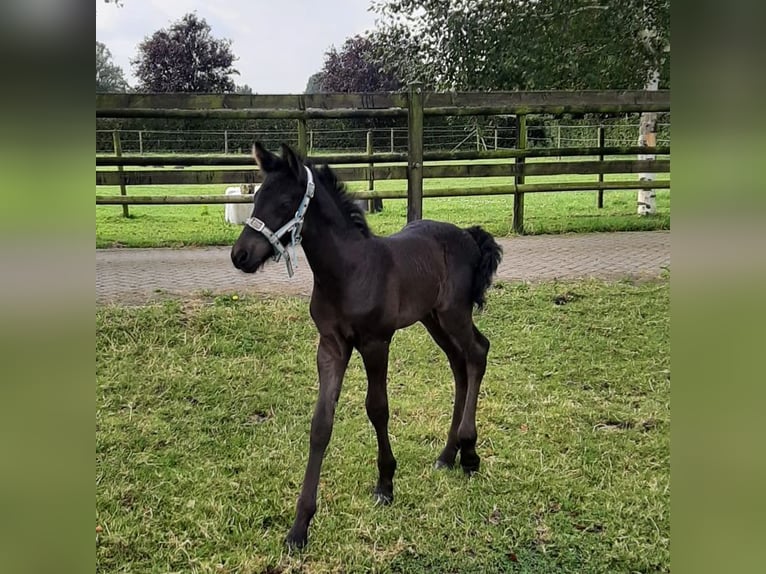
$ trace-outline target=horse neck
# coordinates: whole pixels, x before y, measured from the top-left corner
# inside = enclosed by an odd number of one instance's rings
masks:
[[[336,285],[348,278],[354,255],[359,253],[357,246],[366,239],[358,229],[348,222],[327,190],[317,186],[315,196],[307,210],[303,234],[302,247],[317,283],[328,285]]]

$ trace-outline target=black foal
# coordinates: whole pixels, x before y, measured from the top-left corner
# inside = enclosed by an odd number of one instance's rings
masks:
[[[422,220],[408,224],[403,230],[389,237],[376,237],[370,230],[363,215],[329,167],[316,168],[306,164],[286,145],[280,158],[255,143],[254,157],[265,178],[255,198],[253,213],[231,251],[232,263],[244,272],[253,273],[269,258],[284,258],[291,275],[294,256],[292,249],[301,242],[315,281],[309,310],[321,337],[316,355],[320,390],[311,425],[309,458],[297,507],[297,515],[286,541],[292,547],[302,547],[307,541],[308,526],[316,510],[317,487],[323,458],[332,433],[335,407],[340,394],[344,374],[354,347],[361,353],[368,379],[366,410],[377,436],[379,474],[374,498],[385,505],[393,501],[393,481],[396,465],[388,435],[387,369],[390,341],[395,331],[420,321],[447,356],[455,381],[455,398],[452,419],[445,446],[435,463],[437,467],[453,467],[459,452],[461,466],[467,474],[478,470],[480,461],[475,449],[477,434],[475,421],[478,396],[490,344],[472,322],[473,306],[483,307],[485,294],[503,254],[493,237],[479,227],[461,229],[449,223]]]

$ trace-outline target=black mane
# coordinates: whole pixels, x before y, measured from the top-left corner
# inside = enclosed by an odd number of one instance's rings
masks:
[[[370,237],[372,233],[366,219],[363,211],[351,196],[348,195],[345,184],[338,179],[334,171],[327,165],[323,165],[318,167],[314,166],[315,170],[319,180],[334,200],[340,211],[349,222],[362,233],[364,237]]]

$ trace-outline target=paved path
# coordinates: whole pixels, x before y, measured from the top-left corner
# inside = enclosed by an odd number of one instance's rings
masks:
[[[203,292],[224,293],[297,294],[307,295],[311,293],[312,277],[303,255],[299,252],[299,266],[294,278],[288,279],[283,264],[270,264],[254,275],[247,275],[235,269],[230,262],[228,247],[178,249],[96,249],[96,287],[97,303],[138,304],[171,296],[199,295]],[[658,276],[670,263],[670,231],[551,235],[506,238],[499,240],[504,250],[504,259],[498,271],[498,278],[510,282],[586,278],[617,279],[629,277],[640,278]]]

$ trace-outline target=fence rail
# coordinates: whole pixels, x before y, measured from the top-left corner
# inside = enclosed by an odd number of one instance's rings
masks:
[[[447,188],[424,190],[423,196],[427,198],[496,195],[603,190],[666,189],[670,187],[670,181],[621,181],[619,182],[522,184],[478,187],[479,188]],[[211,195],[183,196],[97,196],[97,203],[104,205],[123,205],[130,204],[153,205],[224,204],[233,203],[252,203],[252,196],[247,195],[233,196]],[[352,195],[358,199],[407,199],[407,189],[381,191],[371,190],[356,191]]]
[[[97,94],[96,99],[96,118],[234,118],[238,119],[267,118],[296,120],[298,151],[314,161],[336,165],[339,176],[346,181],[367,181],[370,189],[352,194],[359,199],[408,198],[408,221],[422,217],[422,198],[462,195],[491,195],[505,193],[514,195],[513,229],[523,233],[523,198],[525,193],[599,190],[669,188],[669,181],[603,181],[603,174],[670,173],[670,159],[658,159],[654,156],[670,156],[669,144],[652,147],[629,145],[605,146],[604,129],[598,129],[594,146],[562,147],[560,126],[556,147],[531,147],[536,137],[530,137],[527,118],[531,114],[670,112],[669,91],[560,91],[468,93],[428,93],[415,83],[404,93],[271,95],[209,94]],[[120,186],[151,185],[256,183],[261,177],[250,156],[241,153],[218,155],[122,155],[119,131],[114,131],[114,156],[96,156],[96,167],[117,167],[117,171],[96,169],[96,186]],[[311,155],[314,136],[305,123],[310,119],[369,118],[379,117],[407,117],[407,153],[395,152],[393,127],[390,134],[391,152],[373,152],[371,131],[366,132],[366,153],[350,154]],[[516,116],[513,149],[499,148],[497,128],[490,146],[478,126],[451,150],[425,150],[425,116],[502,116]],[[233,203],[252,200],[227,196],[97,196],[96,203],[104,205],[154,204]],[[423,190],[423,178],[456,178],[513,177],[513,183],[472,188]],[[598,175],[598,181],[580,182],[525,183],[526,176],[573,174]],[[425,165],[425,161],[507,159],[515,161],[491,164]],[[407,180],[406,189],[383,192],[374,189],[374,180]],[[176,170],[185,166],[246,166],[250,169]],[[477,150],[457,150],[469,139],[475,139]],[[173,166],[173,170],[132,170],[125,167],[158,167]],[[546,158],[559,157],[557,162],[527,162],[527,158]],[[229,152],[228,132],[224,131],[224,152]],[[607,159],[626,155],[639,155],[640,159]],[[560,161],[566,158],[586,158],[581,161]],[[139,143],[143,152],[142,133],[138,133]],[[595,140],[584,137],[586,144]]]
[[[472,150],[458,151],[424,151],[423,161],[480,160],[527,158],[574,157],[585,157],[602,155],[613,156],[645,154],[660,155],[670,155],[670,146],[629,146],[617,147],[606,147],[551,148],[513,149],[477,151]],[[248,154],[216,155],[173,155],[115,156],[96,156],[96,167],[119,166],[226,166],[242,165],[253,166],[252,156]],[[371,160],[375,163],[394,163],[407,162],[407,153],[375,153],[371,155],[357,154],[340,154],[308,155],[307,159],[315,163],[340,164],[369,164]]]
[[[423,166],[423,178],[462,178],[555,175],[589,175],[650,172],[657,173],[670,173],[669,160],[611,160],[609,161],[595,161],[513,164],[497,164],[437,165]],[[256,169],[247,170],[191,170],[177,171],[141,170],[120,172],[116,171],[96,171],[96,185],[100,186],[133,185],[147,186],[156,185],[195,185],[249,183],[261,183],[262,174]],[[375,166],[371,171],[373,180],[407,180],[407,166],[401,166]],[[367,181],[370,176],[370,169],[366,167],[342,167],[334,169],[342,181]]]
[[[121,129],[122,149],[125,154],[192,153],[241,153],[248,150],[253,141],[261,141],[267,145],[284,141],[298,142],[294,127],[275,127],[268,129],[226,129],[210,130],[188,129]],[[626,146],[635,142],[640,124],[620,117],[596,122],[592,120],[570,121],[566,123],[546,118],[529,130],[527,139],[530,147],[565,147],[573,145]],[[490,121],[489,125],[480,125],[476,122],[439,126],[428,125],[424,129],[424,150],[505,149],[516,147],[517,127]],[[407,150],[407,128],[403,126],[371,127],[321,128],[307,125],[308,153],[313,154],[316,150],[355,151],[367,151],[367,136],[371,135],[375,150],[393,152]],[[113,129],[96,129],[96,153],[113,153]],[[670,123],[660,122],[657,126],[657,144],[669,145]]]
[[[172,117],[174,113],[182,111],[201,112],[221,112],[252,111],[270,113],[276,111],[292,112],[349,111],[371,112],[397,110],[406,114],[409,107],[409,92],[378,92],[374,93],[334,93],[291,95],[205,94],[96,94],[96,117],[127,117],[138,109],[146,117]],[[670,111],[670,91],[617,90],[458,92],[451,93],[425,92],[416,86],[422,96],[422,107],[426,115],[481,115],[484,110],[492,110],[485,115],[500,113],[565,113],[565,109],[597,113],[629,111]]]

